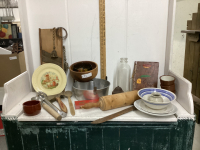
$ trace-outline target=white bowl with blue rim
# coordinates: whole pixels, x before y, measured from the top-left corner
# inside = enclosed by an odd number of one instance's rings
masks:
[[[176,95],[173,93],[167,90],[158,88],[144,88],[138,91],[138,96],[142,99],[146,106],[147,106],[153,109],[163,109],[169,105],[170,103],[176,99]],[[149,98],[153,92],[157,92],[160,93],[162,98],[163,98],[163,102],[155,102],[149,101]]]

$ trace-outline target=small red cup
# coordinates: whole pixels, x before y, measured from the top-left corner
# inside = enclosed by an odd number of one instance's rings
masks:
[[[24,102],[23,105],[23,109],[25,114],[29,116],[33,116],[39,114],[41,110],[41,106],[40,101],[35,100],[31,100],[31,101]]]

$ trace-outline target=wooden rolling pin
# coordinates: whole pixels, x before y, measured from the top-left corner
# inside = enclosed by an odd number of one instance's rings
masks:
[[[113,109],[126,106],[130,105],[134,105],[133,104],[136,100],[140,99],[137,93],[139,91],[135,90],[133,91],[122,93],[111,95],[100,97],[99,102],[95,103],[88,103],[80,107],[84,109],[89,109],[95,107],[99,108],[104,111],[107,110]]]
[[[50,114],[57,120],[60,121],[62,118],[63,117],[54,110],[46,104],[43,102],[42,107]]]

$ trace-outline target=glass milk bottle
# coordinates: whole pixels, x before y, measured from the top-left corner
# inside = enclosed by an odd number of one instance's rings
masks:
[[[130,91],[130,69],[131,71],[130,67],[127,62],[128,62],[127,59],[129,58],[120,58],[120,63],[117,69],[117,86],[121,87],[124,92]]]

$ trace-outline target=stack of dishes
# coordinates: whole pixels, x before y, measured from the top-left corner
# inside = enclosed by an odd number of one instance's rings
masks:
[[[158,88],[145,88],[138,91],[138,95],[141,99],[134,102],[134,106],[139,110],[147,114],[149,114],[155,116],[167,116],[175,114],[177,112],[177,108],[171,102],[175,100],[176,99],[176,95],[173,93],[167,90]]]

